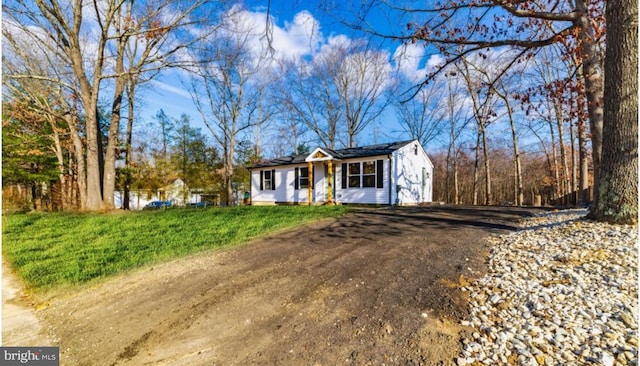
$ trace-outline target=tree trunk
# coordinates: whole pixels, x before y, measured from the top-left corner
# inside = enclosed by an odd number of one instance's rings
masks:
[[[118,144],[118,134],[120,118],[120,113],[118,112],[116,118],[115,114],[112,114],[111,122],[103,168],[103,204],[105,209],[114,209],[114,200],[116,173],[115,164],[117,156]],[[114,104],[120,104],[121,96],[117,98],[118,102],[114,101]]]
[[[608,42],[606,52],[605,98],[601,174],[596,182],[598,198],[591,212],[597,220],[618,224],[636,224],[638,220],[638,55],[637,51],[638,39],[638,7],[637,0],[609,0],[606,5],[607,35]]]
[[[235,137],[231,133],[228,139],[228,143],[224,148],[224,181],[226,192],[226,205],[231,207],[233,200],[233,169],[234,167],[233,160],[235,149]]]
[[[101,163],[101,152],[98,145],[99,133],[96,126],[97,124],[96,117],[94,111],[93,116],[87,115],[87,151],[86,155],[87,161],[86,165],[87,175],[87,199],[86,208],[89,210],[98,210],[102,209],[101,174],[100,161]]]
[[[456,124],[455,113],[455,108],[456,108],[453,94],[452,87],[450,80],[448,80],[448,101],[450,125],[451,126],[450,133],[450,151],[452,152],[453,172],[453,184],[454,188],[453,197],[453,203],[456,205],[460,204],[460,198],[458,176],[458,165],[457,161],[458,153],[457,155],[456,137],[455,128]],[[447,174],[447,179],[449,176]]]
[[[56,156],[59,174],[60,192],[60,201],[61,207],[59,207],[59,210],[64,210],[66,206],[65,200],[67,189],[67,177],[65,173],[64,155],[59,135],[55,126],[54,123],[50,123],[53,133],[53,138],[54,144],[53,148]]]
[[[586,125],[586,121],[583,120],[578,122],[577,131],[578,129],[578,138],[579,160],[579,178],[580,204],[586,204],[590,198],[588,197],[589,183],[588,171],[589,171],[588,151],[587,142]]]
[[[457,151],[454,147],[453,165],[454,195],[454,204],[456,205],[460,204],[460,196],[459,187],[458,170],[457,155]]]
[[[486,131],[483,125],[482,132],[482,138],[484,159],[485,177],[485,184],[486,188],[485,193],[485,200],[484,205],[491,205],[493,200],[492,192],[491,187],[491,175],[489,158]]]
[[[134,110],[135,82],[131,81],[128,85],[127,95],[128,99],[128,116],[126,134],[125,159],[125,175],[123,191],[123,209],[130,210],[130,191],[132,179],[132,141]]]
[[[475,150],[474,168],[473,187],[473,205],[478,205],[478,191],[479,171],[479,157],[480,151],[479,153],[480,145],[480,130],[478,130],[477,134]]]
[[[560,189],[559,184],[560,180],[559,176],[558,165],[557,150],[555,136],[555,130],[553,124],[553,116],[551,110],[549,110],[549,114],[548,121],[550,132],[552,152],[552,164],[551,169],[552,169],[551,173],[553,174],[554,178],[553,195],[552,199],[555,201],[560,195]]]
[[[522,175],[521,160],[519,152],[518,140],[517,135],[515,124],[512,111],[510,105],[508,105],[508,111],[510,120],[512,135],[513,150],[514,154],[515,182],[515,194],[516,194],[514,202],[517,206],[523,205],[524,197],[523,184]]]
[[[65,206],[69,209],[79,209],[79,202],[77,186],[77,180],[75,164],[75,159],[73,155],[73,147],[69,147],[67,153],[67,157],[68,161],[66,174],[67,176],[66,182],[67,186],[66,192],[67,196],[65,198],[66,205]]]
[[[117,39],[117,49],[115,63],[116,77],[111,112],[111,116],[107,147],[104,163],[103,192],[103,204],[106,209],[114,209],[114,200],[116,173],[115,163],[117,158],[119,125],[120,127],[122,101],[126,85],[130,75],[124,74],[124,59],[125,45],[130,37],[122,36]]]
[[[564,132],[563,117],[562,106],[561,102],[558,97],[554,97],[553,100],[555,112],[555,116],[558,133],[558,137],[560,150],[561,168],[562,170],[561,179],[559,183],[560,188],[560,192],[562,199],[562,204],[566,205],[566,201],[569,190],[569,176],[567,155],[564,137]]]
[[[86,203],[85,208],[92,211],[99,210],[103,208],[101,180],[102,158],[102,147],[98,113],[97,109],[98,103],[98,94],[100,87],[100,74],[102,70],[104,43],[107,40],[102,40],[98,46],[98,59],[95,65],[96,69],[93,78],[93,86],[90,82],[85,71],[85,60],[81,52],[80,29],[75,29],[69,40],[69,55],[72,63],[72,67],[77,78],[80,91],[80,95],[85,113],[86,155]],[[74,8],[74,13],[81,18],[82,7]]]
[[[353,130],[349,129],[348,134],[348,141],[349,145],[348,146],[349,148],[353,148],[356,147],[355,144],[355,134]]]
[[[445,192],[444,197],[446,201],[447,202],[451,202],[453,201],[450,194],[451,191],[450,186],[451,176],[450,172],[451,172],[450,168],[453,162],[452,163],[451,151],[452,147],[450,142],[447,152],[446,161],[446,171]]]
[[[112,107],[112,111],[108,139],[104,161],[103,172],[103,204],[105,209],[114,209],[115,180],[116,176],[115,162],[117,157],[118,143],[118,135],[121,116],[120,115],[121,104],[124,88],[124,83],[118,78],[116,85]]]
[[[66,120],[70,129],[70,133],[72,137],[75,158],[75,162],[77,167],[76,172],[76,176],[78,192],[78,208],[81,210],[87,209],[87,180],[84,147],[76,124],[77,122],[77,117],[71,115],[67,115]]]
[[[512,134],[512,140],[514,159],[514,205],[523,205],[524,197],[522,177],[521,158],[520,160],[518,141],[516,127],[512,109],[506,93],[501,93],[494,89],[495,93],[505,102],[510,123],[510,126]]]
[[[570,134],[571,162],[571,183],[570,187],[571,195],[571,199],[570,203],[574,206],[577,204],[578,200],[577,191],[578,193],[577,174],[577,160],[576,147],[575,128],[573,122],[574,111],[575,103],[572,102],[574,101],[570,101],[570,117],[569,130]],[[570,91],[570,99],[573,95]]]
[[[579,159],[579,189],[580,193],[579,198],[579,204],[584,205],[589,201],[588,192],[589,187],[588,170],[589,165],[588,156],[587,138],[586,127],[587,122],[585,118],[585,97],[583,92],[580,90],[576,93],[577,109],[578,107],[577,116],[578,120],[577,127]],[[580,83],[584,83],[584,76],[582,72],[582,68],[581,66],[577,68],[576,77]]]
[[[603,107],[604,93],[602,72],[600,68],[600,61],[598,56],[597,41],[593,38],[594,33],[592,25],[588,17],[588,7],[587,0],[576,0],[576,11],[578,15],[577,25],[583,30],[579,31],[582,48],[582,58],[583,72],[585,80],[585,90],[590,126],[592,145],[592,153],[594,176],[594,205],[597,205],[603,142]],[[633,52],[638,53],[634,48]]]
[[[96,89],[90,86],[82,68],[82,64],[83,60],[78,49],[78,55],[74,55],[78,60],[74,61],[74,67],[80,79],[81,98],[86,111],[85,120],[86,146],[86,203],[84,208],[92,211],[102,209],[101,170],[102,155],[101,147],[99,125],[97,110],[97,99],[95,95]]]

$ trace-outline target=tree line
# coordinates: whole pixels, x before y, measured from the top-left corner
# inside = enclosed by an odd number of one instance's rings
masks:
[[[250,21],[243,6],[204,1],[187,2],[110,0],[100,4],[77,1],[64,8],[58,1],[12,1],[3,3],[5,51],[3,55],[3,185],[26,183],[35,194],[41,182],[57,182],[68,209],[97,210],[114,208],[114,190],[152,189],[172,178],[180,177],[190,185],[219,190],[229,203],[239,167],[265,158],[301,152],[316,144],[332,148],[355,146],[373,131],[373,140],[403,137],[418,138],[437,163],[434,198],[455,204],[533,204],[537,195],[546,203],[583,204],[591,200],[589,189],[594,186],[592,213],[598,219],[617,222],[634,222],[637,217],[637,132],[637,94],[629,93],[637,80],[637,46],[633,41],[637,11],[628,0],[616,1],[616,10],[607,2],[607,16],[617,19],[606,28],[604,2],[582,0],[563,5],[522,2],[453,2],[422,10],[379,1],[356,11],[361,38],[335,37],[310,57],[276,58],[268,16],[263,28]],[[192,116],[185,114],[175,121],[159,112],[154,118],[163,138],[154,142],[140,133],[141,119],[137,113],[140,91],[169,70],[180,73],[196,107],[196,118],[206,132],[191,127]],[[366,28],[368,12],[379,5],[399,23],[396,31]],[[427,46],[443,57],[434,66],[421,68],[415,60]],[[375,46],[374,39],[392,39],[400,45],[394,55]],[[382,121],[392,112],[399,128],[391,131]],[[176,137],[170,149],[166,137],[172,127]],[[619,42],[605,43],[611,31]],[[615,71],[610,80],[602,75]]]

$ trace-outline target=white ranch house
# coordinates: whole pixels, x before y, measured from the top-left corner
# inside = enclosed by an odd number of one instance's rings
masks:
[[[310,153],[273,159],[250,167],[251,175],[251,204],[256,205],[283,204],[305,204],[316,205],[336,203],[343,204],[415,205],[432,201],[432,189],[433,165],[420,143],[416,140],[406,141],[335,150],[324,148],[317,148]]]

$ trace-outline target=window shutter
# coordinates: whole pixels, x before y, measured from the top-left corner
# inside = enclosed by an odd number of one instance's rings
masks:
[[[341,172],[341,187],[342,189],[346,189],[347,187],[347,165],[346,163],[342,163]]]
[[[299,169],[297,166],[295,169],[295,183],[294,181],[295,190],[298,190],[299,188]]]
[[[264,171],[261,170],[260,173],[260,190],[264,190]]]
[[[384,184],[383,171],[383,160],[377,160],[377,166],[376,171],[377,179],[376,188],[383,188]]]
[[[275,170],[272,170],[271,173],[271,177],[272,181],[271,186],[272,186],[272,190],[276,190],[276,185],[275,174]]]

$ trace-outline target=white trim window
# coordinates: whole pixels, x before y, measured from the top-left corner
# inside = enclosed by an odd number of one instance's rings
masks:
[[[376,187],[376,161],[366,161],[362,163],[362,186],[366,188]]]
[[[349,163],[348,166],[348,187],[351,188],[360,188],[361,186],[361,164],[360,162],[356,162],[354,163]]]
[[[309,186],[309,171],[308,167],[296,167],[295,170],[295,188],[296,190],[301,189],[307,189]]]
[[[371,160],[362,162],[342,163],[342,189],[353,188],[384,188],[383,165],[383,160]]]
[[[263,170],[261,171],[260,172],[260,190],[275,190],[276,185],[275,178],[275,170]]]

